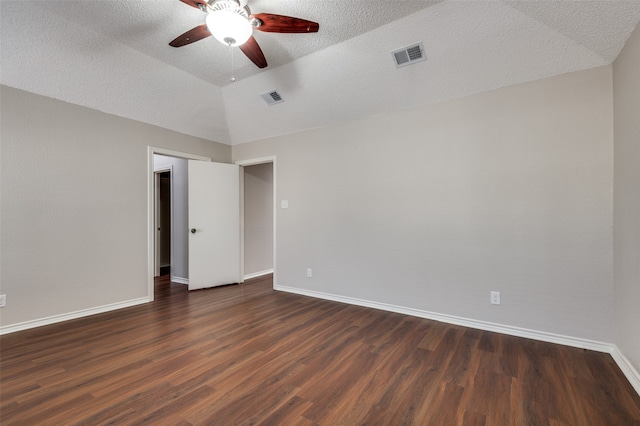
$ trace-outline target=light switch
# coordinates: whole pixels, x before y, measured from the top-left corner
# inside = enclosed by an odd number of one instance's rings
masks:
[[[288,202],[288,200],[282,200],[281,203],[281,208],[283,209],[287,209],[289,207]]]

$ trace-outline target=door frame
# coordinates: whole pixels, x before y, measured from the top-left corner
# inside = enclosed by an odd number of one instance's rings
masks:
[[[173,235],[173,219],[174,215],[173,208],[173,168],[172,164],[167,166],[162,166],[158,168],[154,168],[154,233],[155,231],[154,240],[154,276],[159,276],[160,270],[160,244],[158,236],[158,228],[161,218],[159,205],[160,205],[159,197],[160,189],[160,176],[162,173],[169,172],[170,176],[170,217],[170,228],[169,233]],[[170,250],[171,259],[169,263],[173,264],[173,250]],[[173,245],[173,239],[171,243]]]
[[[273,257],[272,261],[273,267],[273,287],[275,288],[277,284],[277,272],[276,235],[277,225],[276,214],[277,213],[276,198],[277,190],[276,155],[264,157],[237,161],[234,163],[240,166],[240,221],[241,225],[240,234],[240,257],[241,277],[244,281],[244,253],[245,249],[244,244],[244,228],[245,224],[244,205],[244,167],[269,163],[272,163],[273,179],[272,191],[273,203],[273,246],[272,251]]]
[[[155,246],[156,242],[155,231],[155,199],[154,195],[155,189],[155,181],[154,158],[155,154],[178,158],[205,161],[210,162],[212,158],[193,154],[175,151],[157,147],[147,146],[147,275],[148,293],[147,297],[150,302],[154,300]]]

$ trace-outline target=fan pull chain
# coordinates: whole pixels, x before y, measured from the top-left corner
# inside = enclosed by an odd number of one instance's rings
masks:
[[[234,74],[234,57],[233,48],[230,42],[229,47],[229,48],[231,56],[231,76],[230,80],[231,82],[235,82],[236,80]]]

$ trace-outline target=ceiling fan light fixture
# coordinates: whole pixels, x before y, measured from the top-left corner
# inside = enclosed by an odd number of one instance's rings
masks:
[[[252,35],[254,29],[262,32],[275,33],[314,33],[319,31],[319,24],[308,20],[287,16],[268,13],[253,14],[247,4],[247,0],[180,0],[183,3],[207,13],[206,23],[197,26],[177,37],[168,44],[173,47],[181,47],[203,39],[212,36],[223,44],[231,47],[237,45],[244,55],[259,68],[264,68],[268,66],[266,59],[257,41]],[[229,49],[231,53],[232,67],[233,69],[233,49]]]
[[[209,13],[206,18],[206,23],[209,30],[214,37],[223,44],[230,46],[239,46],[245,43],[251,37],[253,29],[249,21],[239,10],[227,9],[221,10],[214,10]]]

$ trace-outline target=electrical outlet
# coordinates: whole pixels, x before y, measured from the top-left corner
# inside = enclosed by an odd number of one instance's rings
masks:
[[[310,278],[313,276],[312,270],[311,268],[307,268],[307,277]]]
[[[6,306],[6,295],[0,295],[0,308]]]
[[[498,305],[502,304],[501,303],[500,298],[500,292],[496,291],[491,291],[490,294],[490,300],[491,304]]]

